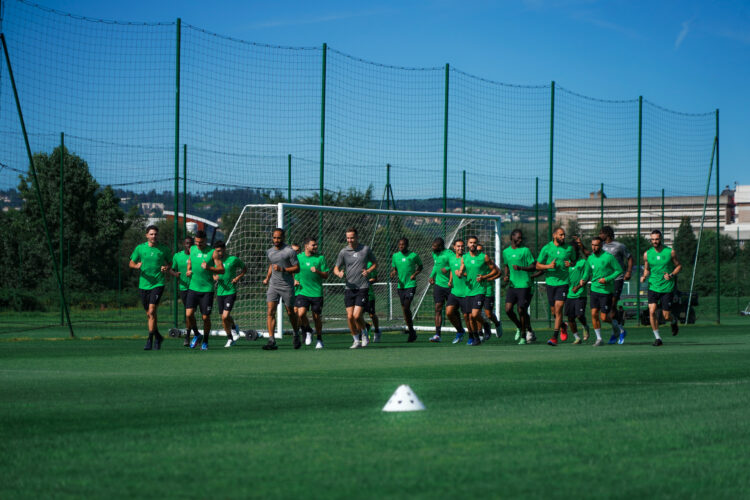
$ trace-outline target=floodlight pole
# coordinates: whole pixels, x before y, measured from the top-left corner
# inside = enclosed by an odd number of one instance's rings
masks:
[[[178,241],[179,225],[179,190],[180,166],[179,162],[180,150],[179,140],[180,134],[180,65],[181,47],[181,19],[177,17],[176,24],[176,50],[175,93],[175,129],[174,164],[174,227],[173,246],[174,252],[178,251],[179,245]],[[178,328],[178,310],[179,280],[173,280],[173,327]]]

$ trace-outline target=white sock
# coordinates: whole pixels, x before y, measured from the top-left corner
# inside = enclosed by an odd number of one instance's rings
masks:
[[[601,330],[599,329],[594,329],[595,334],[597,338],[597,340],[601,340]]]
[[[354,341],[357,342],[359,341],[358,335],[352,335]]]
[[[578,340],[580,338],[577,332],[573,334],[575,339]]]
[[[660,334],[658,329],[654,330],[653,329],[653,333],[656,339],[661,339]]]

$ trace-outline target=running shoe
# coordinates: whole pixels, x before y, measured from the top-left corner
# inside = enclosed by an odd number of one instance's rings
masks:
[[[441,338],[439,334],[438,336],[437,334],[435,335],[428,340],[431,342],[437,343],[441,342]]]
[[[526,339],[522,337],[522,339],[521,337],[518,343],[518,345],[523,345],[527,344],[527,343]]]
[[[618,344],[624,344],[625,338],[627,334],[627,332],[628,331],[624,330],[619,334],[618,340]]]
[[[144,347],[144,350],[152,350],[152,341],[151,337],[149,337]]]
[[[190,343],[190,347],[191,349],[195,348],[198,343],[202,341],[203,337],[203,335],[199,333],[198,335],[194,336]]]
[[[603,340],[601,339],[597,339],[597,341],[592,345],[595,346],[602,346],[603,344]]]
[[[228,339],[224,347],[227,348],[229,348],[235,345],[235,341],[232,339]]]
[[[585,328],[583,334],[583,342],[588,341],[590,335],[589,334],[589,329],[587,328]]]
[[[517,343],[519,341],[521,337],[521,331],[517,327],[514,339]]]
[[[473,337],[470,337],[467,342],[466,345],[467,345],[471,346],[475,344],[473,343],[475,342]]]
[[[654,343],[651,345],[656,346],[662,346],[663,344],[663,343],[662,339],[655,339]]]
[[[265,350],[277,350],[278,346],[275,340],[273,339],[269,339],[268,343],[263,346],[262,349]]]
[[[312,334],[311,332],[307,332],[306,334],[305,341],[305,345],[309,346],[312,342]]]
[[[361,333],[361,347],[365,347],[368,346],[370,341],[367,333],[366,331]]]
[[[381,332],[378,330],[377,329],[374,333],[373,338],[373,342],[378,343],[381,341]]]
[[[351,344],[350,349],[357,349],[362,347],[362,344],[360,340],[354,340],[352,346]]]
[[[201,345],[201,350],[203,351],[207,351],[208,349],[208,344],[207,342],[203,342]]]
[[[324,346],[322,341],[320,340],[318,340],[316,344],[315,349],[323,349]]]
[[[561,325],[561,329],[560,338],[561,341],[566,341],[568,337],[568,330],[567,323],[563,321]]]
[[[465,333],[463,332],[459,333],[456,333],[456,335],[452,342],[453,344],[457,344],[461,342],[463,337]]]
[[[575,345],[581,344],[582,342],[581,338],[579,337],[574,340],[572,344]]]
[[[558,341],[557,339],[553,337],[554,338],[550,338],[547,342],[548,345],[552,346],[556,346],[558,345]]]
[[[301,343],[300,334],[298,333],[294,333],[293,338],[293,347],[294,349],[298,349],[301,347]]]
[[[614,344],[616,343],[618,339],[618,335],[616,334],[612,334],[608,342],[608,344]]]
[[[189,336],[186,336],[184,340],[183,345],[185,347],[190,347],[191,341]]]

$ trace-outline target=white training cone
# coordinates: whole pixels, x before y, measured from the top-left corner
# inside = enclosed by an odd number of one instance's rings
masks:
[[[412,389],[407,385],[400,385],[393,394],[383,408],[382,411],[387,412],[397,412],[418,411],[426,409],[423,403],[422,403]]]

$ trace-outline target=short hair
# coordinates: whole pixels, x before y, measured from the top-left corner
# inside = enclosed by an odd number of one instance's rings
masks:
[[[198,230],[195,234],[195,238],[199,238],[204,239],[207,237],[206,234],[207,233],[203,230]]]
[[[661,237],[662,236],[662,232],[658,229],[655,229],[651,231],[651,234],[657,234]]]
[[[459,242],[464,243],[465,243],[463,239],[459,238],[455,240],[454,241],[453,243],[454,245]]]
[[[284,234],[285,236],[285,230],[282,228],[278,227],[273,229],[272,234],[277,232],[281,232],[283,236]]]
[[[303,246],[305,246],[309,243],[313,241],[316,241],[317,243],[317,238],[313,237],[306,237],[303,241]]]
[[[445,242],[443,238],[439,237],[438,237],[433,240],[433,244],[437,244],[444,247],[445,246]]]
[[[345,233],[354,233],[355,235],[358,234],[357,229],[354,227],[350,227],[346,229]]]
[[[213,245],[215,249],[218,248],[226,248],[226,245],[224,241],[222,240],[218,240]]]
[[[470,235],[467,237],[467,241],[471,239],[476,239],[478,243],[479,241],[479,240],[477,236],[475,235]]]
[[[563,230],[561,231],[565,232],[564,228],[561,226],[555,226],[552,232],[553,234],[559,230]]]
[[[612,227],[608,225],[601,227],[601,233],[605,234],[608,238],[614,239],[615,237],[615,233]]]
[[[146,233],[150,232],[151,230],[155,230],[157,233],[159,230],[159,228],[155,225],[148,225],[146,229]]]
[[[510,234],[511,239],[513,236],[517,234],[521,236],[523,236],[523,233],[521,229],[519,228],[515,228]]]
[[[183,241],[188,240],[192,242],[194,242],[194,238],[193,237],[188,235],[189,236],[186,236],[183,240]]]
[[[592,241],[597,241],[597,240],[601,242],[602,241],[604,240],[599,236],[598,235],[593,237],[592,237],[591,241],[594,242]]]
[[[403,241],[408,248],[409,242],[408,238],[404,237],[403,237],[398,240],[399,243]]]

